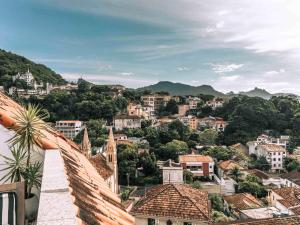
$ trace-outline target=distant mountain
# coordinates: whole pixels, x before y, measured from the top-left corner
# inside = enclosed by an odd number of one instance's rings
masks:
[[[239,92],[239,94],[244,95],[251,97],[260,97],[266,99],[268,99],[272,97],[273,95],[267,91],[266,90],[255,87],[254,89],[247,92]]]
[[[5,51],[0,49],[0,85],[3,85],[6,81],[6,83],[10,81],[11,77],[19,72],[20,73],[24,73],[29,69],[32,74],[37,81],[48,82],[54,84],[63,84],[67,82],[62,78],[62,76],[56,73],[44,65],[35,63],[24,57],[10,52]]]
[[[175,83],[168,81],[161,81],[156,84],[155,84],[137,89],[138,90],[142,91],[143,90],[149,90],[154,92],[165,91],[163,92],[168,92],[172,95],[193,95],[202,94],[218,96],[226,96],[221,92],[216,91],[213,87],[212,87],[208,85],[194,86],[189,85],[180,83]]]

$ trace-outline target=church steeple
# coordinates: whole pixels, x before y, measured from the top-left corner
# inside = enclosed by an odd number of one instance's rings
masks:
[[[88,135],[87,128],[85,128],[84,131],[83,137],[81,145],[81,149],[83,154],[87,157],[89,157],[91,152],[91,146]]]
[[[112,127],[110,127],[108,139],[105,152],[107,165],[113,170],[113,177],[111,183],[110,181],[110,186],[113,192],[118,193],[118,175],[117,156],[117,151],[116,144],[114,140],[113,132]]]

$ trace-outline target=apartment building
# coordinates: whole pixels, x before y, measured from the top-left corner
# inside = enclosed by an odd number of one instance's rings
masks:
[[[56,123],[55,128],[62,133],[67,137],[71,139],[74,139],[77,135],[83,128],[83,124],[81,121],[77,120],[62,120],[60,121],[56,121]]]
[[[144,95],[141,98],[143,105],[148,106],[152,106],[156,111],[160,106],[164,106],[166,105],[169,100],[170,102],[171,97],[170,95],[164,94],[154,93],[156,94]]]

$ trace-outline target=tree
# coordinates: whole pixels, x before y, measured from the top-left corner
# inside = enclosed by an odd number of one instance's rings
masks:
[[[176,114],[178,113],[178,109],[177,102],[175,100],[171,99],[167,104],[165,108],[166,112],[168,112],[170,114]]]
[[[255,196],[261,198],[266,196],[267,194],[267,190],[263,187],[265,186],[259,185],[261,184],[255,182],[243,181],[238,184],[238,192],[241,193],[246,192],[250,193]]]
[[[194,183],[193,182],[193,173],[191,171],[184,169],[183,172],[184,182],[188,184]]]
[[[200,133],[199,137],[200,141],[201,144],[206,145],[214,145],[218,136],[218,132],[212,129],[208,129],[204,130],[204,131]]]
[[[286,157],[285,159],[284,157],[283,166],[288,172],[290,172],[294,170],[300,169],[300,164],[297,160],[292,158]]]
[[[204,155],[208,155],[217,160],[218,161],[224,160],[228,160],[232,158],[233,154],[233,152],[229,149],[223,147],[219,147],[220,146],[216,147],[211,147],[207,150],[203,152]]]
[[[16,146],[23,150],[27,152],[27,158],[26,167],[28,167],[30,163],[31,159],[31,153],[36,147],[43,137],[44,137],[41,131],[47,129],[47,124],[41,121],[49,116],[42,113],[44,112],[39,107],[29,104],[27,109],[20,108],[15,111],[13,117],[15,121],[11,129],[14,129],[15,133],[9,142],[12,147]]]
[[[192,187],[196,189],[202,189],[202,186],[200,181],[195,181],[192,183]]]
[[[163,151],[165,151],[165,155],[170,159],[178,160],[177,159],[180,154],[186,154],[188,150],[188,146],[185,142],[177,140],[172,140],[174,141],[168,142],[165,146],[165,147]]]
[[[222,197],[220,195],[216,194],[210,194],[209,197],[210,202],[211,200],[212,209],[216,211],[222,212],[224,211],[224,207]]]
[[[233,178],[235,181],[239,182],[240,179],[243,174],[242,174],[240,170],[236,165],[234,168],[230,170],[230,174]]]
[[[265,171],[269,171],[271,169],[271,165],[270,164],[267,160],[265,156],[261,156],[259,157],[258,158],[258,159],[253,161],[253,159],[250,163],[250,167],[253,168]]]

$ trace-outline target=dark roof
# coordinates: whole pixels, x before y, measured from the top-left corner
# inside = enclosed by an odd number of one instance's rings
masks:
[[[298,185],[300,185],[300,172],[296,170],[295,170],[293,171],[292,171],[288,173],[282,174],[280,177],[284,179],[286,179]]]
[[[254,170],[248,170],[247,172],[251,174],[252,175],[256,176],[261,179],[269,179],[270,177],[269,175],[262,171],[257,169],[252,169]]]
[[[141,117],[133,115],[119,115],[115,116],[115,119],[141,119]]]

